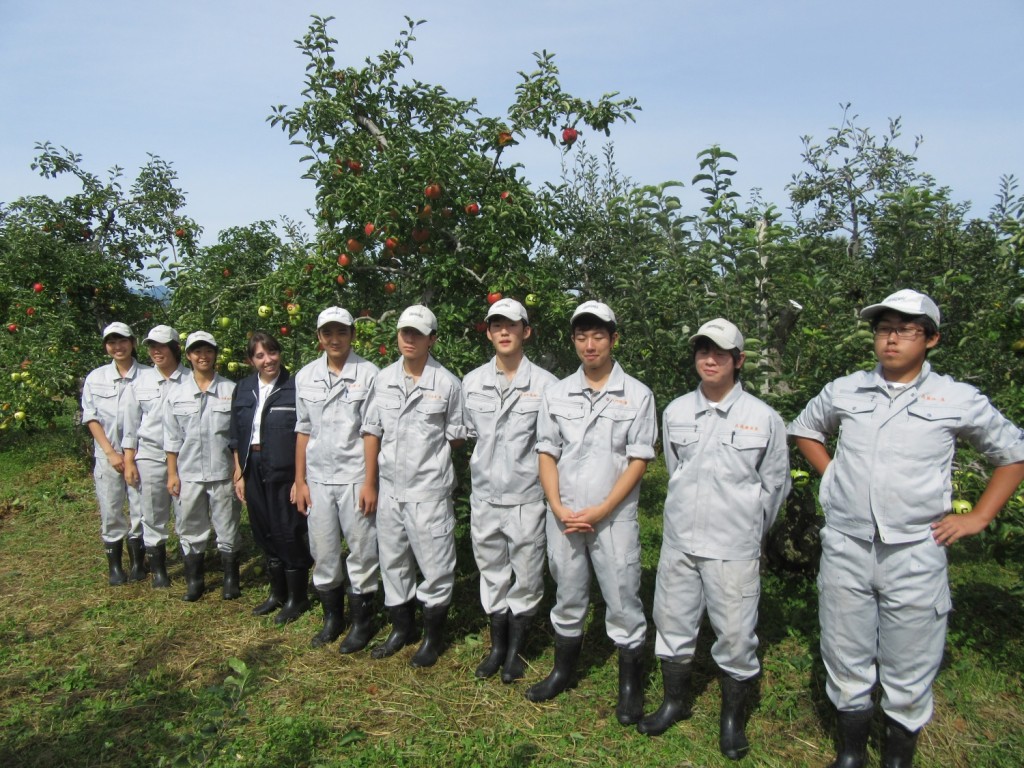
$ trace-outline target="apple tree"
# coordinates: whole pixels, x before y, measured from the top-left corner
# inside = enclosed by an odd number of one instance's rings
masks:
[[[550,321],[559,326],[566,321],[563,284],[557,263],[533,258],[564,224],[564,214],[556,190],[532,187],[515,155],[520,142],[540,136],[567,153],[586,130],[608,133],[615,122],[633,119],[636,101],[609,93],[592,103],[563,92],[552,54],[536,53],[536,70],[524,73],[505,116],[483,116],[474,99],[459,99],[441,88],[406,76],[405,70],[412,62],[413,32],[420,22],[409,21],[393,48],[359,66],[342,66],[328,28],[330,19],[314,17],[307,34],[297,43],[308,60],[303,100],[297,107],[275,106],[268,120],[305,149],[305,176],[316,182],[316,245],[291,264],[283,264],[264,282],[262,302],[272,307],[291,302],[302,309],[288,321],[289,333],[311,340],[318,309],[337,302],[358,316],[358,349],[378,363],[392,359],[395,315],[413,302],[428,304],[440,320],[438,355],[458,373],[476,366],[489,353],[481,325],[489,302],[506,295],[529,303],[540,346],[557,338],[546,330]]]
[[[81,190],[60,200],[44,196],[23,197],[0,207],[0,317],[4,322],[0,359],[0,429],[40,427],[74,411],[81,376],[106,360],[99,334],[107,323],[120,319],[140,330],[163,319],[162,305],[149,293],[152,272],[191,247],[195,225],[181,213],[185,195],[175,186],[176,174],[168,163],[153,155],[127,190],[122,187],[123,170],[115,166],[104,179],[84,169],[80,155],[46,143],[37,145],[38,155],[32,166],[48,179],[67,174],[78,180]]]

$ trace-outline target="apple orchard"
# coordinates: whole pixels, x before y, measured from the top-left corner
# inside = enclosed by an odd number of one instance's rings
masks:
[[[182,331],[211,330],[221,344],[219,368],[235,379],[250,372],[245,357],[246,336],[258,328],[279,337],[292,370],[318,355],[314,320],[322,307],[339,303],[356,316],[356,352],[380,365],[392,361],[396,315],[412,302],[430,305],[440,321],[436,357],[463,375],[491,355],[482,323],[489,302],[508,295],[528,305],[534,332],[527,354],[560,376],[576,365],[565,330],[573,307],[586,298],[607,301],[620,317],[621,339],[615,354],[626,370],[653,388],[660,407],[695,385],[686,337],[705,320],[721,315],[736,322],[747,336],[746,384],[789,418],[831,378],[873,364],[870,333],[857,316],[858,308],[904,285],[928,292],[943,309],[942,342],[930,359],[938,369],[979,386],[1014,421],[1024,422],[1024,205],[1013,177],[1004,177],[988,217],[968,219],[966,207],[922,169],[895,119],[877,136],[847,108],[821,139],[807,137],[783,207],[754,195],[743,201],[731,185],[740,161],[723,147],[694,148],[691,184],[701,195],[697,209],[686,210],[676,193],[682,181],[637,186],[618,168],[611,143],[589,151],[640,110],[636,100],[612,92],[592,101],[563,91],[553,54],[540,52],[531,72],[522,72],[505,115],[483,115],[474,99],[460,99],[411,75],[416,25],[411,19],[391,48],[357,65],[340,61],[328,19],[314,17],[299,46],[307,60],[305,83],[295,105],[274,105],[267,120],[306,151],[296,172],[315,182],[313,233],[288,220],[242,224],[220,232],[214,245],[200,245],[201,224],[185,211],[186,198],[171,164],[154,155],[129,183],[120,167],[100,178],[71,150],[39,143],[34,168],[45,177],[73,176],[81,190],[65,198],[25,197],[0,206],[0,369],[0,434],[46,428],[74,414],[81,377],[105,360],[98,331],[111,320],[127,321],[140,334],[160,322]],[[558,184],[532,184],[516,150],[525,142],[545,142],[563,158],[563,177]],[[963,451],[956,476],[966,499],[981,488],[980,465]],[[1001,529],[1019,540],[1023,502]]]

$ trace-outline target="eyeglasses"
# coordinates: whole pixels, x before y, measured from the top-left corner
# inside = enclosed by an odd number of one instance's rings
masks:
[[[919,334],[925,333],[923,329],[917,326],[907,325],[902,326],[880,325],[874,329],[874,336],[877,338],[888,338],[891,334],[895,333],[898,338],[902,340],[914,340]]]

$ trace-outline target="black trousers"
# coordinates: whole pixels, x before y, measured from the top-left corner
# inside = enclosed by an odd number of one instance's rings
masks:
[[[308,544],[307,520],[289,500],[292,479],[272,480],[265,476],[260,452],[254,452],[250,457],[245,475],[245,495],[249,518],[254,540],[267,556],[281,560],[287,569],[310,569],[313,563]]]

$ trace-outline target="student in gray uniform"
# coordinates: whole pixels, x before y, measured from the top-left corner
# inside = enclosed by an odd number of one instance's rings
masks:
[[[534,614],[543,596],[546,506],[537,471],[536,444],[536,423],[544,390],[558,379],[525,357],[523,346],[531,334],[527,311],[519,301],[503,298],[492,305],[486,317],[487,335],[496,353],[488,363],[469,373],[462,381],[466,404],[465,419],[469,437],[477,442],[470,460],[472,483],[471,506],[471,533],[475,559],[480,572],[480,592],[483,609],[489,615],[491,650],[475,671],[476,677],[488,678],[501,669],[503,682],[509,683],[522,677],[525,671],[521,655]]]
[[[239,527],[240,509],[232,485],[234,457],[230,447],[230,430],[232,395],[236,384],[216,373],[217,345],[213,335],[197,330],[188,336],[185,350],[193,373],[167,392],[164,410],[164,448],[167,456],[168,492],[177,500],[176,525],[184,561],[187,591],[183,599],[190,602],[199,600],[205,590],[205,553],[212,523],[224,571],[222,599],[237,599],[241,595],[239,583]]]
[[[130,327],[123,322],[113,322],[103,330],[103,344],[111,362],[90,372],[84,383],[81,400],[82,421],[94,439],[94,480],[101,524],[101,536],[108,564],[108,583],[112,586],[120,585],[129,580],[137,581],[145,578],[142,505],[139,493],[135,486],[126,482],[122,439],[124,432],[124,396],[143,371],[149,367],[137,364],[134,335]],[[122,563],[124,541],[127,536],[130,564],[129,574],[125,574]],[[130,511],[127,518],[123,512],[126,500]]]
[[[340,653],[352,653],[363,649],[375,633],[374,619],[379,573],[376,520],[378,490],[377,471],[377,442],[360,435],[369,395],[379,368],[351,351],[355,330],[352,314],[340,307],[328,307],[319,314],[317,336],[325,354],[301,369],[295,378],[297,396],[295,498],[299,511],[307,515],[311,551],[315,560],[313,581],[323,604],[324,625],[311,641],[314,648],[337,640],[344,627],[345,570],[348,574],[350,630],[339,646]],[[347,562],[342,555],[343,536],[349,551]]]
[[[912,764],[918,735],[933,713],[932,684],[942,660],[950,601],[945,550],[956,541],[983,531],[1024,479],[1024,432],[1010,422],[975,388],[933,371],[925,357],[939,342],[940,311],[930,297],[905,288],[860,311],[872,326],[877,367],[835,379],[812,400],[788,428],[803,456],[821,476],[820,500],[825,516],[818,583],[822,657],[827,673],[826,692],[838,711],[839,751],[833,766],[852,768],[863,766],[873,713],[872,692],[877,678],[882,687],[881,706],[885,715],[883,766],[905,768]],[[958,438],[964,438],[995,466],[986,488],[970,513],[951,514],[951,468]],[[834,455],[828,454],[827,440],[839,433]]]
[[[748,750],[742,709],[755,677],[759,674],[757,626],[760,589],[759,561],[762,542],[789,490],[789,460],[785,423],[774,410],[744,389],[739,377],[745,359],[743,337],[736,325],[722,318],[708,321],[690,338],[694,365],[701,382],[698,388],[672,401],[663,413],[664,454],[669,477],[653,616],[657,629],[655,653],[660,658],[665,696],[661,708],[639,721],[639,732],[657,736],[688,715],[685,704],[698,634],[705,610],[717,638],[710,653],[721,670],[720,751],[730,759],[740,759]]]
[[[642,661],[646,622],[639,594],[641,567],[637,508],[641,478],[654,455],[657,426],[654,396],[646,386],[626,374],[611,355],[618,337],[616,317],[606,304],[589,300],[576,308],[571,320],[573,344],[581,363],[579,370],[545,390],[538,422],[537,446],[540,479],[551,510],[547,523],[548,565],[557,586],[556,601],[549,615],[555,631],[555,666],[547,678],[527,689],[526,698],[539,703],[556,697],[568,687],[582,647],[583,631],[588,610],[591,564],[606,604],[605,631],[619,649],[619,686],[616,716],[621,724],[637,724],[643,713]]]
[[[178,332],[169,325],[158,325],[143,339],[154,367],[143,371],[134,386],[126,392],[124,445],[125,451],[125,478],[129,485],[137,487],[141,496],[144,542],[154,588],[169,588],[170,580],[166,570],[166,546],[172,501],[167,488],[167,465],[163,442],[163,406],[167,391],[190,375],[182,364]]]
[[[399,318],[397,340],[401,358],[380,372],[372,389],[361,433],[368,437],[368,452],[379,447],[380,488],[377,517],[378,543],[385,597],[393,627],[386,641],[372,650],[373,658],[386,658],[416,640],[415,599],[423,604],[424,639],[409,663],[416,668],[434,665],[443,649],[443,634],[453,590],[455,565],[453,492],[455,480],[451,451],[465,441],[462,388],[459,380],[429,354],[437,338],[437,319],[426,306],[414,305],[405,309]],[[417,585],[415,579],[417,566],[424,579]]]

